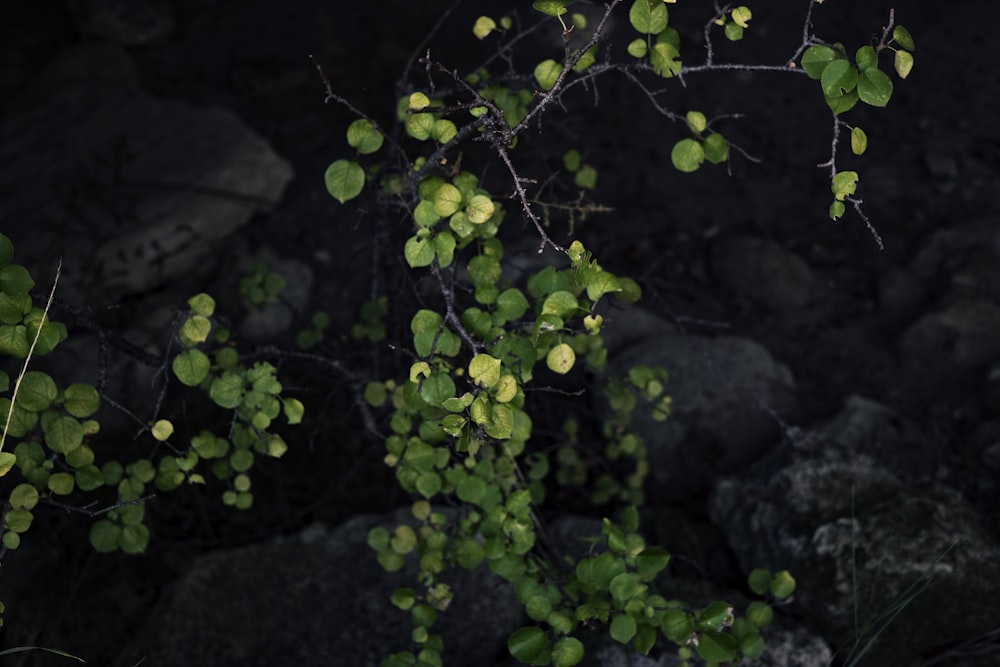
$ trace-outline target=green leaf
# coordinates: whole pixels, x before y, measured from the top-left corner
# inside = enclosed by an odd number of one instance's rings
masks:
[[[575,363],[576,356],[572,347],[565,343],[561,343],[550,349],[546,356],[546,364],[549,369],[558,374],[567,374],[572,368]]]
[[[771,606],[764,602],[760,601],[753,601],[748,606],[745,613],[746,618],[755,626],[762,629],[768,625],[773,620],[773,610]]]
[[[855,58],[856,60],[858,70],[863,73],[863,72],[872,67],[877,67],[878,58],[874,48],[869,45],[865,45],[857,50]]]
[[[137,525],[131,524],[123,526],[119,539],[119,546],[124,553],[131,554],[136,554],[143,553],[148,545],[150,534],[148,529],[145,525],[139,524]],[[240,507],[238,502],[237,507]]]
[[[216,304],[214,299],[209,295],[205,293],[200,293],[188,299],[188,304],[192,312],[203,317],[210,317],[214,312]]]
[[[682,68],[682,64],[679,58],[680,54],[676,46],[668,42],[662,42],[658,41],[653,46],[650,56],[650,63],[657,74],[665,78],[669,78],[678,74]]]
[[[329,194],[342,204],[358,196],[362,190],[365,182],[365,173],[361,166],[354,162],[342,159],[336,161],[329,166],[325,173],[325,183]]]
[[[698,626],[703,629],[712,630],[719,630],[731,624],[733,620],[733,609],[731,605],[724,601],[717,601],[710,604],[702,610],[698,616]]]
[[[33,485],[23,483],[17,485],[11,492],[8,499],[13,508],[18,509],[31,510],[36,506],[39,499],[39,495],[37,490]]]
[[[27,294],[35,284],[27,270],[22,266],[9,264],[0,269],[0,291],[10,296],[18,296]]]
[[[111,553],[118,549],[122,530],[120,526],[106,519],[102,519],[95,522],[90,528],[89,537],[90,542],[95,551],[99,553]]]
[[[83,439],[83,428],[79,421],[73,417],[64,415],[44,423],[43,431],[46,445],[54,452],[65,454],[80,446]]]
[[[22,325],[4,325],[0,327],[0,354],[2,354],[22,359],[27,357],[30,346],[26,333],[26,328]]]
[[[838,115],[847,111],[854,107],[858,101],[858,97],[857,88],[846,94],[829,97],[825,97],[826,103],[833,112]]]
[[[733,22],[727,22],[724,27],[724,34],[729,41],[738,41],[742,39],[744,35],[744,28]]]
[[[585,284],[587,295],[590,300],[595,302],[604,294],[616,292],[620,289],[620,284],[617,277],[610,273],[605,271],[587,272],[584,284]]]
[[[633,642],[633,646],[636,650],[644,655],[648,655],[650,651],[656,643],[657,635],[655,626],[648,624],[639,625],[637,634]]]
[[[417,113],[409,116],[406,122],[407,133],[414,138],[422,141],[430,138],[436,121],[433,114],[429,113]]]
[[[426,94],[418,91],[418,92],[411,93],[407,99],[407,107],[409,110],[418,111],[427,107],[430,105],[430,100]]]
[[[347,130],[347,141],[349,145],[357,149],[360,154],[370,154],[379,150],[383,143],[383,136],[368,120],[358,119],[351,123]]]
[[[73,491],[75,484],[74,478],[71,473],[63,472],[58,472],[50,475],[47,484],[48,488],[53,494],[60,495],[69,495]]]
[[[240,406],[243,400],[245,389],[245,381],[242,375],[234,372],[227,372],[212,381],[209,392],[210,397],[218,406],[228,409],[234,409]]]
[[[581,641],[573,637],[561,637],[553,646],[551,657],[553,667],[572,667],[578,664],[583,660],[584,654],[584,647]]]
[[[737,6],[731,13],[731,17],[734,23],[744,29],[748,27],[748,23],[752,16],[751,10],[745,6]]]
[[[440,144],[445,144],[453,139],[457,134],[457,128],[452,121],[445,119],[437,119],[434,123],[430,130],[430,137]]]
[[[771,578],[771,573],[767,570],[758,568],[751,571],[748,577],[748,586],[753,593],[758,596],[763,596],[768,595]]]
[[[282,409],[289,424],[293,425],[301,423],[304,413],[304,406],[300,400],[293,398],[284,398],[282,401]]]
[[[906,28],[900,25],[896,25],[893,30],[892,38],[904,49],[911,51],[915,51],[915,45],[912,36]]]
[[[840,96],[850,92],[858,85],[858,70],[846,60],[833,60],[824,69],[820,81],[825,96],[830,97]]]
[[[534,76],[539,85],[542,90],[551,90],[554,86],[562,70],[562,66],[553,59],[547,59],[537,64],[534,70]]]
[[[493,287],[502,275],[502,270],[499,262],[496,258],[486,255],[478,255],[470,259],[467,266],[470,278],[473,284],[477,287]]]
[[[430,499],[440,491],[442,487],[442,482],[439,474],[432,471],[422,473],[418,476],[415,483],[417,491],[426,498]]]
[[[566,13],[567,10],[565,6],[568,2],[568,0],[536,0],[532,3],[534,9],[550,16],[558,17]]]
[[[187,386],[198,386],[207,376],[211,367],[211,362],[208,356],[198,349],[192,348],[179,353],[172,362],[172,369],[175,375],[181,383]]]
[[[706,159],[713,164],[718,164],[725,161],[728,157],[728,143],[720,133],[712,133],[703,141],[703,148]]]
[[[21,324],[24,316],[32,310],[32,301],[30,295],[26,294],[12,296],[0,291],[0,323],[10,325],[14,325]]]
[[[6,476],[16,463],[17,459],[16,455],[10,452],[0,452],[0,477]]]
[[[609,627],[611,637],[616,641],[620,643],[625,644],[632,640],[636,633],[636,624],[635,619],[626,614],[616,614]]]
[[[478,354],[469,362],[469,374],[473,381],[486,387],[493,387],[500,381],[500,376],[501,360],[494,357],[488,354]]]
[[[474,195],[470,200],[465,210],[466,215],[471,222],[477,224],[481,224],[487,222],[493,215],[495,211],[495,204],[487,195]]]
[[[151,432],[153,436],[157,441],[162,442],[166,441],[173,434],[174,430],[173,424],[169,421],[164,419],[160,419],[155,422],[151,428]]]
[[[14,252],[14,248],[12,242],[6,235],[0,234],[0,267],[6,266],[12,259]]]
[[[450,183],[443,183],[436,191],[433,198],[434,209],[437,214],[443,217],[451,216],[461,208],[462,195],[459,189]]]
[[[464,502],[478,504],[486,494],[487,488],[486,483],[481,477],[470,475],[464,478],[456,487],[456,494],[458,498]]]
[[[736,643],[733,636],[710,630],[700,633],[698,643],[696,649],[699,656],[708,662],[715,663],[732,661],[736,656]]]
[[[596,188],[597,172],[593,166],[585,165],[578,171],[576,173],[574,177],[574,183],[579,187],[585,189],[592,189]]]
[[[488,36],[491,32],[497,28],[497,24],[492,18],[485,16],[480,16],[476,21],[473,27],[473,33],[476,38],[481,40]]]
[[[595,45],[589,48],[582,54],[573,67],[573,71],[578,72],[582,72],[584,71],[596,62],[596,56],[598,49],[598,45]],[[574,14],[574,16],[581,16],[578,14]]]
[[[421,384],[420,391],[421,398],[429,404],[438,407],[447,399],[455,395],[456,387],[449,374],[445,372],[436,372],[425,378]]]
[[[686,645],[694,629],[694,625],[690,615],[679,609],[669,609],[664,612],[660,622],[661,630],[668,639],[678,645]]]
[[[704,150],[700,142],[694,139],[688,138],[676,143],[671,152],[671,159],[675,168],[682,172],[690,173],[697,170],[705,158]]]
[[[872,106],[879,107],[885,107],[890,100],[893,90],[893,84],[888,75],[875,68],[871,68],[862,73],[857,82],[857,90],[860,100]]]
[[[562,319],[566,319],[576,315],[580,308],[578,300],[571,292],[564,290],[560,290],[547,297],[543,303],[541,315],[554,315]]]
[[[657,34],[664,30],[668,23],[668,12],[663,0],[634,0],[629,12],[629,20],[633,28],[638,32],[644,34]]]
[[[509,652],[514,658],[523,663],[532,663],[541,657],[543,653],[549,649],[550,643],[545,633],[539,627],[526,627],[518,630],[509,637],[507,643]]]
[[[858,173],[854,171],[840,171],[833,177],[831,189],[837,201],[843,201],[846,197],[855,194],[857,183],[859,179]]]
[[[184,345],[189,347],[206,341],[211,331],[211,323],[209,319],[201,315],[194,314],[187,318],[179,330],[179,335]]]
[[[30,529],[34,517],[30,511],[23,509],[11,509],[5,514],[4,519],[7,529],[16,533],[23,533]]]
[[[451,265],[454,259],[454,252],[457,246],[457,243],[454,236],[448,230],[442,230],[432,237],[431,242],[434,248],[438,263],[441,268],[446,268]]]
[[[795,580],[787,570],[782,570],[775,573],[770,583],[770,591],[773,596],[779,600],[787,598],[793,594],[796,586]]]
[[[898,76],[903,79],[906,79],[912,70],[914,63],[914,59],[911,53],[902,49],[896,51],[894,59],[894,66]]]
[[[48,374],[37,371],[29,371],[23,376],[16,400],[18,406],[27,410],[38,412],[46,410],[58,396],[58,390],[54,381]]]
[[[851,146],[852,152],[856,155],[861,155],[867,150],[868,141],[866,133],[860,127],[854,127],[851,131]]]
[[[408,239],[404,246],[404,256],[408,264],[412,268],[417,268],[431,265],[436,257],[436,252],[434,246],[428,237],[424,236],[413,236]]]
[[[706,129],[707,123],[707,119],[703,113],[696,111],[689,111],[686,115],[686,120],[689,127],[695,134],[700,134]]]
[[[627,45],[627,53],[633,57],[638,58],[644,58],[648,51],[647,41],[641,38],[637,38]]]
[[[824,71],[828,64],[840,57],[838,53],[833,49],[829,47],[821,45],[815,45],[808,48],[803,54],[801,64],[807,75],[814,80],[820,80]]]
[[[671,555],[664,549],[658,546],[653,546],[646,548],[636,556],[636,567],[640,580],[646,582],[652,581],[656,576],[660,572],[667,566]]]
[[[611,581],[609,585],[609,591],[617,602],[623,603],[645,591],[647,587],[639,581],[639,577],[636,573],[626,572],[617,575]]]
[[[520,290],[515,288],[509,288],[498,295],[496,302],[496,314],[504,320],[508,321],[520,319],[527,311],[530,305],[526,298]]]

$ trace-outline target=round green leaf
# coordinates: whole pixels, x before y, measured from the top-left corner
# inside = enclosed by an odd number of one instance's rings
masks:
[[[439,493],[442,487],[442,481],[439,474],[433,471],[429,471],[419,475],[416,480],[415,484],[418,492],[428,499]]]
[[[914,59],[911,53],[902,49],[896,51],[894,59],[894,66],[897,73],[902,79],[906,79],[912,70],[914,63]]]
[[[814,80],[819,80],[828,64],[840,57],[835,50],[829,47],[821,45],[815,45],[808,48],[803,54],[801,64],[807,75]]]
[[[445,119],[440,119],[435,121],[430,131],[430,136],[437,142],[441,144],[447,143],[457,135],[457,128],[452,121]]]
[[[211,361],[208,356],[198,349],[192,348],[179,353],[172,362],[172,369],[175,375],[181,383],[187,386],[196,386],[202,382],[208,374],[211,367]]]
[[[119,546],[124,553],[133,554],[143,553],[148,545],[150,534],[148,529],[145,525],[139,524],[131,524],[123,526],[119,538]]]
[[[566,8],[567,0],[536,0],[532,3],[534,9],[550,16],[558,17],[567,12]]]
[[[11,492],[9,496],[9,502],[13,508],[17,509],[32,510],[37,504],[39,497],[37,490],[33,485],[23,483],[16,486]]]
[[[110,553],[118,549],[122,530],[120,526],[106,519],[102,519],[95,522],[91,527],[89,535],[90,542],[94,549],[99,553]]]
[[[300,400],[293,398],[283,398],[281,402],[283,412],[289,424],[293,425],[301,423],[304,415],[304,406]]]
[[[236,449],[231,455],[229,461],[233,469],[237,472],[245,472],[252,467],[254,459],[253,453],[249,450],[245,449]]]
[[[657,34],[664,30],[668,23],[668,12],[663,0],[634,0],[629,12],[629,20],[633,28],[638,32],[644,34]]]
[[[748,577],[748,585],[750,589],[755,595],[762,596],[768,595],[771,578],[771,573],[767,570],[758,568],[751,571]]]
[[[0,354],[6,355],[22,359],[27,357],[30,347],[25,326],[21,325],[4,325],[0,327]]]
[[[16,533],[24,533],[29,529],[33,520],[33,514],[29,511],[25,509],[10,509],[4,517],[7,529]]]
[[[476,504],[485,496],[487,488],[484,480],[478,476],[470,475],[460,481],[456,488],[456,494],[461,501]]]
[[[435,120],[434,115],[429,113],[417,113],[409,116],[406,123],[407,133],[414,138],[422,141],[430,138],[434,128]]]
[[[616,614],[609,627],[611,637],[618,642],[624,644],[630,641],[635,636],[637,627],[635,620],[627,614]]]
[[[59,416],[44,424],[43,428],[45,443],[52,451],[65,454],[78,447],[82,444],[83,436],[83,428],[78,420],[70,416]]]
[[[443,183],[437,190],[434,195],[433,202],[435,212],[442,217],[447,217],[457,212],[461,208],[462,196],[461,191],[456,187],[449,183]]]
[[[408,108],[410,110],[418,111],[427,107],[430,105],[430,101],[426,94],[422,92],[413,92],[407,100]]]
[[[692,620],[688,614],[681,610],[677,609],[668,609],[664,613],[661,619],[661,630],[666,637],[672,642],[679,645],[686,645],[694,629],[694,625]]]
[[[16,325],[22,323],[25,314],[31,311],[32,307],[32,301],[30,295],[24,294],[25,295],[12,296],[0,291],[0,324]]]
[[[368,154],[376,152],[382,146],[383,140],[383,136],[369,121],[362,119],[358,119],[351,123],[347,130],[347,141],[349,145],[357,149],[360,154]]]
[[[728,143],[720,133],[713,133],[704,139],[703,147],[706,159],[713,164],[718,164],[725,161],[728,157]]]
[[[520,290],[515,288],[509,288],[498,295],[496,302],[496,314],[506,321],[516,320],[522,317],[527,311],[530,305],[526,298]]]
[[[0,291],[11,296],[17,296],[27,294],[35,284],[27,270],[22,266],[9,264],[0,269]]]
[[[20,536],[18,533],[11,531],[6,531],[0,539],[4,547],[11,550],[16,549],[20,546]],[[1,607],[0,611],[2,611]]]
[[[0,477],[5,476],[13,467],[16,463],[17,459],[16,455],[10,452],[0,452]]]
[[[50,475],[47,485],[49,489],[53,494],[60,495],[69,495],[73,491],[75,483],[73,475],[66,472],[60,472]]]
[[[155,439],[160,442],[166,441],[173,433],[174,429],[173,425],[169,420],[161,419],[154,423],[151,429],[152,434]]]
[[[749,20],[752,18],[752,12],[747,6],[737,6],[731,13],[731,17],[734,22],[742,28],[747,28]]]
[[[218,406],[228,409],[233,409],[238,407],[242,403],[245,389],[244,386],[245,382],[243,376],[239,374],[231,372],[227,372],[212,381],[209,392],[210,397]]]
[[[408,239],[404,246],[404,256],[408,264],[412,268],[417,268],[432,265],[436,255],[434,246],[428,237],[414,236]]]
[[[831,188],[836,200],[841,202],[848,196],[852,195],[856,192],[856,188],[859,177],[858,173],[854,171],[840,171],[833,177]]]
[[[576,358],[575,353],[571,346],[565,343],[561,343],[550,349],[546,356],[546,364],[549,369],[558,374],[566,374],[572,369]]]
[[[791,596],[795,589],[796,585],[795,580],[787,570],[782,570],[775,573],[770,583],[770,591],[773,596],[780,600]]]
[[[478,354],[469,362],[469,376],[476,382],[488,387],[493,387],[499,382],[500,376],[501,360],[494,357],[488,354]]]
[[[77,487],[86,492],[99,488],[104,485],[104,479],[100,470],[94,465],[89,465],[78,468],[75,473],[75,478]],[[84,448],[82,447],[75,451]]]
[[[96,389],[92,385],[79,383],[68,386],[64,392],[64,399],[63,408],[72,416],[83,419],[92,415],[99,409],[100,403],[100,398]]]
[[[473,27],[473,33],[477,39],[482,40],[498,27],[492,18],[485,16],[480,16],[476,21]]]
[[[874,48],[869,45],[865,45],[857,50],[855,58],[859,71],[863,72],[872,67],[876,67],[877,65],[878,58]]]
[[[860,100],[872,106],[879,107],[885,107],[890,100],[893,90],[892,80],[886,74],[875,68],[870,68],[862,73],[857,82],[857,90]]]
[[[762,629],[768,625],[773,620],[773,610],[771,606],[764,602],[760,601],[753,601],[748,606],[745,614],[747,619],[755,626]]]
[[[542,90],[551,90],[554,86],[562,70],[562,66],[553,59],[547,59],[537,64],[534,70],[534,76],[539,85]]]
[[[184,345],[189,347],[206,341],[211,331],[211,323],[209,319],[201,315],[194,314],[185,320],[179,331],[179,336]]]
[[[584,647],[581,641],[573,637],[563,637],[554,643],[551,656],[553,667],[572,667],[578,664],[583,660],[584,654]]]
[[[641,38],[637,38],[628,44],[627,49],[628,54],[636,58],[641,58],[645,57],[648,51],[648,46],[646,40]]]
[[[641,581],[652,581],[660,571],[662,571],[668,564],[670,557],[669,553],[661,547],[655,546],[646,548],[636,556],[636,568]]]
[[[673,148],[671,154],[671,159],[675,168],[682,172],[693,172],[699,168],[705,157],[704,150],[700,142],[696,140],[688,138],[677,142]]]
[[[518,630],[509,637],[507,643],[510,654],[516,659],[523,663],[531,663],[538,659],[549,647],[549,640],[545,633],[538,627],[526,627]]]
[[[54,381],[48,374],[37,371],[28,371],[23,377],[15,402],[23,409],[38,412],[46,410],[58,396],[58,390]]]
[[[705,130],[707,125],[707,119],[703,113],[696,111],[689,111],[686,115],[686,120],[689,127],[695,134],[699,134]]]
[[[858,84],[858,70],[846,60],[834,60],[824,68],[820,80],[824,95],[828,97],[836,97],[851,92]]]
[[[421,200],[414,210],[414,220],[418,226],[428,228],[433,227],[442,217],[435,211],[433,202],[428,200]]]
[[[732,22],[727,22],[724,27],[724,34],[729,41],[738,41],[742,39],[744,35],[744,28],[736,23]]]
[[[361,166],[354,162],[342,159],[336,161],[329,166],[325,173],[325,183],[329,194],[343,204],[347,201],[358,196],[362,190],[365,182],[365,173]]]
[[[215,307],[215,300],[209,295],[205,293],[200,293],[188,299],[188,305],[194,313],[205,317],[209,317],[214,313]]]
[[[706,661],[711,663],[715,663],[732,661],[736,656],[736,643],[734,638],[730,635],[710,630],[700,633],[698,643],[696,649],[699,656]]]
[[[421,384],[420,391],[421,398],[429,404],[433,406],[441,406],[444,401],[454,396],[456,389],[454,382],[448,373],[444,372],[436,372],[425,378]]]
[[[857,89],[845,94],[833,96],[826,96],[825,100],[830,109],[837,115],[844,113],[854,107],[857,103],[859,99]]]
[[[479,224],[487,222],[493,215],[495,211],[495,204],[487,195],[474,195],[470,200],[465,212],[468,218],[472,223]]]
[[[579,187],[585,189],[593,189],[596,187],[597,173],[596,169],[590,165],[585,165],[578,171],[576,173],[574,177],[574,183]]]

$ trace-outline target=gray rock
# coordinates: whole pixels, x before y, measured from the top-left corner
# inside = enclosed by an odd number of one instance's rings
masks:
[[[747,473],[717,484],[710,503],[711,517],[723,528],[742,567],[789,568],[798,581],[792,610],[819,628],[830,642],[848,648],[854,641],[855,610],[862,622],[875,622],[893,603],[907,602],[882,632],[870,650],[867,664],[909,664],[925,651],[993,627],[1000,608],[1000,545],[982,531],[980,520],[959,493],[940,485],[913,485],[886,469],[864,452],[878,440],[889,436],[898,417],[886,407],[852,396],[838,416]],[[931,580],[936,583],[913,596],[913,585]],[[878,624],[859,644],[865,646]]]
[[[163,667],[210,665],[214,667],[301,667],[337,665],[373,667],[390,653],[408,648],[412,627],[409,614],[394,607],[389,600],[395,588],[407,586],[419,589],[413,563],[399,573],[386,574],[365,542],[370,529],[379,524],[393,530],[400,522],[413,522],[408,509],[385,515],[357,517],[332,530],[316,524],[297,534],[236,549],[211,553],[196,559],[189,571],[164,594],[136,639],[122,651],[116,663],[121,667],[133,667],[140,660]],[[472,572],[462,570],[450,579],[455,596],[446,612],[439,612],[433,631],[441,633],[446,642],[445,664],[469,665],[491,664],[508,637],[521,623],[520,607],[510,587],[483,569]]]
[[[907,329],[901,341],[901,352],[904,364],[913,368],[928,369],[944,374],[965,373],[978,370],[1000,360],[1000,307],[990,300],[979,298],[958,298],[939,309],[925,315]]]
[[[681,332],[668,323],[637,309],[618,314],[606,330],[619,329],[629,333],[611,335],[607,376],[622,375],[637,364],[660,365],[668,371],[669,379],[666,388],[672,399],[672,414],[665,422],[655,422],[645,411],[637,410],[633,417],[632,429],[644,438],[650,454],[650,486],[657,501],[682,499],[707,486],[718,474],[727,474],[741,469],[766,453],[779,439],[779,421],[794,422],[799,408],[792,374],[761,346],[750,340],[732,337],[709,338]]]
[[[30,265],[43,283],[48,283],[61,256],[64,268],[60,296],[71,299],[110,300],[121,294],[146,291],[208,264],[216,245],[245,224],[257,212],[276,203],[292,176],[292,167],[228,110],[196,108],[180,102],[155,98],[120,80],[128,78],[128,67],[107,50],[85,51],[99,61],[88,67],[59,65],[52,77],[67,79],[90,77],[90,81],[57,86],[40,100],[37,90],[29,94],[34,105],[6,118],[0,130],[0,179],[6,196],[0,199],[0,214],[23,262]]]
[[[802,258],[772,241],[745,237],[736,237],[723,240],[715,244],[711,251],[711,268],[716,277],[726,288],[775,310],[803,307],[814,299],[817,293],[817,285],[811,269]]]

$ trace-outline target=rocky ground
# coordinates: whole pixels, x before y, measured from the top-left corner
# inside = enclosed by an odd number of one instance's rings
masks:
[[[601,83],[599,108],[573,99],[562,121],[542,128],[546,138],[578,146],[601,174],[594,198],[615,209],[577,224],[576,232],[609,270],[634,276],[646,290],[642,310],[608,312],[608,338],[621,363],[663,363],[677,411],[666,427],[644,426],[653,450],[653,502],[643,525],[678,557],[669,584],[689,598],[742,599],[742,573],[755,566],[791,569],[800,579],[796,602],[780,612],[767,665],[847,664],[856,638],[855,614],[872,621],[922,581],[934,582],[897,616],[861,665],[1000,665],[1000,546],[1000,139],[995,116],[1000,83],[990,59],[995,7],[971,0],[947,4],[899,0],[894,11],[917,39],[916,66],[886,109],[852,116],[870,135],[869,153],[857,163],[867,212],[884,248],[857,215],[830,222],[828,182],[816,165],[829,157],[830,118],[814,86],[785,75],[755,73],[692,78],[669,104],[746,116],[721,126],[727,138],[761,159],[680,176],[669,165],[674,130],[624,81]],[[76,0],[21,8],[0,50],[0,231],[13,239],[19,260],[46,286],[62,257],[61,299],[91,308],[84,315],[154,350],[169,332],[172,311],[198,290],[233,296],[236,277],[259,257],[290,278],[286,306],[255,320],[240,314],[244,337],[268,342],[289,331],[295,317],[324,308],[345,331],[363,299],[407,289],[382,246],[397,231],[371,211],[338,206],[323,190],[322,170],[347,151],[341,135],[351,115],[325,104],[311,56],[320,62],[336,91],[379,119],[394,107],[397,74],[446,3],[310,3]],[[0,598],[9,604],[1,647],[42,644],[73,650],[94,664],[221,665],[369,665],[406,629],[384,597],[399,582],[382,577],[362,541],[368,529],[403,504],[382,467],[377,444],[365,439],[340,379],[325,385],[314,373],[302,393],[326,415],[280,465],[266,468],[254,510],[236,516],[182,492],[154,510],[154,544],[143,557],[97,556],[67,544],[86,544],[86,525],[76,516],[39,519],[25,541],[41,545],[4,554]],[[521,622],[508,592],[473,576],[461,588],[476,591],[442,631],[456,637],[450,664],[502,664],[504,637]],[[716,56],[780,64],[800,41],[805,2],[760,1],[745,42]],[[815,7],[817,34],[860,46],[879,31],[890,13],[887,1],[831,0]],[[465,29],[483,8],[462,6],[433,48],[442,62],[469,62]],[[92,382],[97,366],[93,339],[80,326],[61,369]],[[119,394],[141,407],[148,376],[124,360],[115,360]],[[356,368],[392,367],[385,351],[350,348],[333,344]],[[566,515],[555,520],[552,533],[585,534],[594,517]],[[595,642],[594,665],[627,664],[613,648]],[[671,11],[678,26],[705,8],[681,1]],[[11,664],[58,664],[52,655],[19,654]],[[533,238],[517,253],[510,262],[532,262]]]

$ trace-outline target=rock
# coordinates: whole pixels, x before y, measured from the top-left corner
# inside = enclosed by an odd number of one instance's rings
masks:
[[[994,627],[1000,608],[1000,546],[982,530],[979,518],[960,494],[942,485],[910,483],[880,465],[864,452],[876,440],[892,436],[893,422],[899,419],[889,408],[852,396],[838,416],[741,476],[718,483],[710,501],[710,515],[723,529],[742,567],[789,568],[798,581],[792,611],[819,628],[831,643],[846,648],[854,644],[855,611],[862,622],[876,623],[859,644],[863,648],[876,630],[881,630],[869,653],[870,664],[909,664],[923,653]],[[879,614],[902,602],[891,622],[882,628]]]
[[[167,37],[173,28],[174,20],[169,4],[164,0],[71,0],[70,6],[80,32],[87,36],[114,41],[125,46],[141,46]]]
[[[102,83],[82,82],[58,86],[29,109],[7,117],[0,130],[0,180],[8,193],[0,202],[0,218],[11,221],[4,230],[18,248],[18,255],[44,284],[52,279],[56,262],[63,257],[62,298],[103,303],[120,295],[147,291],[206,265],[215,248],[256,213],[277,203],[292,176],[292,167],[228,110],[196,108],[181,102],[155,98],[131,85],[109,85],[105,78]],[[115,59],[104,50],[84,51],[104,63]],[[96,64],[89,68],[79,65],[76,72],[107,71],[106,65]]]
[[[304,667],[332,665],[374,667],[388,654],[410,647],[411,616],[392,605],[390,598],[396,587],[418,587],[413,561],[401,572],[389,574],[382,569],[366,541],[369,530],[379,524],[393,530],[400,522],[413,522],[409,509],[383,515],[353,518],[333,530],[316,524],[294,535],[236,549],[209,553],[195,560],[187,573],[164,594],[136,639],[120,653],[116,665],[132,667],[142,660],[163,667],[210,665],[214,667]],[[445,639],[444,664],[491,664],[499,650],[505,650],[506,637],[521,624],[521,610],[511,588],[483,568],[473,572],[459,571],[450,580],[455,596],[448,610],[439,613],[434,629]]]
[[[715,476],[738,471],[763,455],[778,441],[780,421],[795,422],[799,408],[792,374],[761,346],[750,340],[732,337],[709,338],[681,332],[668,323],[638,309],[633,309],[617,315],[613,327],[629,332],[642,332],[641,339],[622,334],[611,338],[607,376],[623,375],[636,364],[659,365],[667,370],[669,377],[666,388],[673,400],[671,416],[665,422],[657,422],[638,409],[633,417],[631,428],[645,440],[650,455],[650,487],[657,501],[681,500],[708,486]]]
[[[771,309],[780,310],[805,306],[815,298],[817,290],[816,281],[809,266],[796,254],[786,250],[781,245],[769,240],[745,237],[736,237],[722,240],[712,247],[710,261],[712,270],[716,277],[727,289],[761,303]]]
[[[907,329],[901,341],[901,353],[904,364],[912,368],[925,369],[942,374],[966,373],[981,369],[1000,360],[1000,307],[989,300],[978,298],[959,298],[939,309],[925,315]]]

